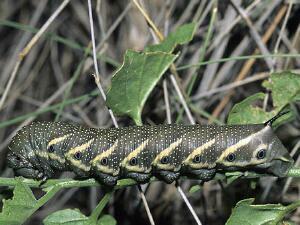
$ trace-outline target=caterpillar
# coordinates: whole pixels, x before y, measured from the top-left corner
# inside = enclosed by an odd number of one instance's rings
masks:
[[[271,126],[276,117],[264,124],[234,125],[177,125],[137,126],[119,128],[99,129],[88,128],[64,122],[35,122],[22,128],[13,138],[9,146],[10,150],[7,157],[8,164],[17,174],[25,177],[45,180],[52,177],[56,171],[72,171],[80,178],[94,178],[104,185],[111,186],[115,185],[118,179],[125,178],[132,178],[138,183],[146,183],[153,175],[169,184],[183,176],[204,181],[211,180],[217,172],[236,171],[251,171],[269,174],[281,177],[285,176],[292,165],[293,161],[287,150],[273,131]]]

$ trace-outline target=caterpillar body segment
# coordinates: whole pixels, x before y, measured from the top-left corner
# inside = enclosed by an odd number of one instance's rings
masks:
[[[294,162],[287,151],[273,131],[270,124],[232,125],[217,126],[213,125],[192,125],[188,126],[175,124],[169,125],[147,126],[101,129],[94,129],[61,122],[36,122],[22,128],[12,140],[9,146],[8,163],[18,174],[28,178],[45,179],[52,177],[55,171],[71,170],[79,177],[83,178],[92,177],[106,185],[115,185],[118,179],[125,178],[131,178],[140,183],[148,182],[152,175],[169,183],[173,182],[183,175],[192,178],[200,179],[206,181],[212,179],[216,172],[247,170],[284,177]]]

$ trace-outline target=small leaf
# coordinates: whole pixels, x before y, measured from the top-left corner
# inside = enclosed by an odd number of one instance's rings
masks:
[[[36,207],[37,201],[29,187],[23,183],[22,183],[20,178],[16,178],[17,184],[14,189],[13,193],[14,195],[12,199],[7,200],[3,200],[3,208],[1,213],[0,214],[0,224],[13,225],[18,225],[24,223],[28,217],[36,211]]]
[[[97,223],[97,225],[116,225],[117,223],[117,222],[114,217],[113,217],[110,215],[105,215],[101,216],[101,217]]]
[[[281,225],[296,225],[296,223],[291,221],[283,221],[283,224]]]
[[[194,185],[190,188],[189,193],[193,194],[191,193],[194,193],[200,191],[202,187],[200,186],[202,185]]]
[[[111,108],[113,112],[119,115],[129,115],[138,125],[142,125],[141,116],[141,112],[148,96],[165,71],[168,69],[172,62],[176,59],[176,55],[160,52],[153,52],[139,53],[134,51],[128,50],[125,55],[124,62],[120,69],[113,75],[111,86],[107,94],[107,105]]]
[[[270,90],[273,102],[274,109],[269,112],[265,112],[262,108],[257,106],[253,106],[254,102],[258,101],[262,102],[265,97],[265,93],[257,93],[247,98],[233,107],[229,115],[228,120],[228,124],[236,124],[263,123],[270,119],[279,113],[280,111],[289,106],[290,103],[300,100],[300,75],[295,73],[287,72],[280,73],[275,73],[271,74],[270,79],[263,82],[263,86]],[[287,121],[292,119],[294,116],[292,112],[291,112],[277,119],[274,123],[274,127]]]
[[[117,187],[121,187],[128,186],[136,185],[137,184],[136,181],[132,180],[134,179],[127,178],[125,179],[121,179],[117,181]]]
[[[171,54],[171,53],[178,44],[183,44],[189,42],[193,37],[197,24],[191,23],[180,27],[165,38],[160,44],[149,46],[144,52],[140,53],[129,50],[125,53],[124,61],[123,64],[113,76],[111,86],[107,94],[107,104],[117,115],[128,115],[134,120],[137,125],[142,125],[141,113],[148,96],[163,74],[178,56]]]
[[[236,204],[235,208],[234,208],[230,217],[226,223],[226,225],[234,225],[238,224],[249,225],[276,225],[284,219],[285,215],[295,209],[299,204],[298,202],[294,203],[289,206],[284,206],[280,204],[253,205],[252,204],[255,199],[246,199],[242,200]]]
[[[257,186],[257,181],[251,180],[250,182],[250,186],[253,191]]]
[[[258,123],[262,123],[266,121],[270,118],[274,116],[274,114],[265,112],[262,108],[252,105],[259,100],[263,100],[265,98],[265,94],[260,92],[248,97],[248,98],[244,99],[242,102],[235,104],[230,113],[228,119],[228,124],[249,124],[254,123],[252,124]]]
[[[147,47],[145,51],[148,52],[157,52],[157,51],[161,52],[172,53],[176,46],[180,44],[184,44],[187,43],[192,40],[195,32],[196,27],[196,23],[190,23],[181,26],[174,32],[170,33],[161,43]]]
[[[291,102],[295,101],[300,100],[300,74],[297,74],[289,72],[282,72],[280,73],[273,73],[270,78],[270,80],[267,80],[263,82],[263,86],[272,92],[272,96],[273,102],[275,108],[283,108],[283,107]]]
[[[65,210],[60,210],[53,213],[47,216],[43,221],[45,225],[88,225],[90,224],[88,219],[89,218],[84,215],[77,209],[63,209]]]
[[[229,172],[225,173],[226,177],[226,182],[228,185],[235,181],[236,180],[241,177],[245,175],[244,174],[243,172],[235,171],[233,172]]]

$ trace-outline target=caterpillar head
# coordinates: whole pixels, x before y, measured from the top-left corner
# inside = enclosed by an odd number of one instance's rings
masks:
[[[266,169],[267,172],[273,174],[277,176],[282,177],[286,176],[289,170],[293,165],[294,162],[292,158],[289,153],[272,129],[270,125],[266,125],[260,139],[265,145],[259,150],[254,151],[252,158],[256,157],[259,162],[255,167],[262,170]]]
[[[287,173],[293,164],[293,160],[289,154],[287,150],[283,145],[279,139],[275,134],[270,124],[264,125],[266,126],[260,125],[262,126],[257,125],[258,131],[246,137],[235,144],[230,146],[225,149],[219,157],[216,162],[222,169],[229,170],[234,170],[237,168],[272,174],[280,177],[284,177]]]

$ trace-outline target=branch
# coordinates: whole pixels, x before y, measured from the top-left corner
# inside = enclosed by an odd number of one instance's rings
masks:
[[[84,180],[62,179],[49,179],[46,183],[41,185],[41,181],[37,181],[32,179],[21,178],[21,181],[27,185],[32,188],[46,188],[58,185],[61,188],[87,187],[103,187],[107,188],[106,186],[102,185],[93,178]],[[224,174],[218,172],[214,179],[221,179],[225,177],[230,177],[239,175],[245,178],[253,178],[255,177],[270,176],[266,174],[260,174],[249,172],[241,173],[243,172],[232,172]],[[138,183],[131,179],[122,179],[118,181],[116,186],[111,189],[116,190],[124,187],[136,185]],[[0,186],[7,186],[12,187],[16,186],[17,182],[16,178],[9,178],[0,177]],[[289,171],[286,177],[291,177],[300,178],[300,167],[292,167]],[[151,182],[158,181],[154,176],[150,181]]]

